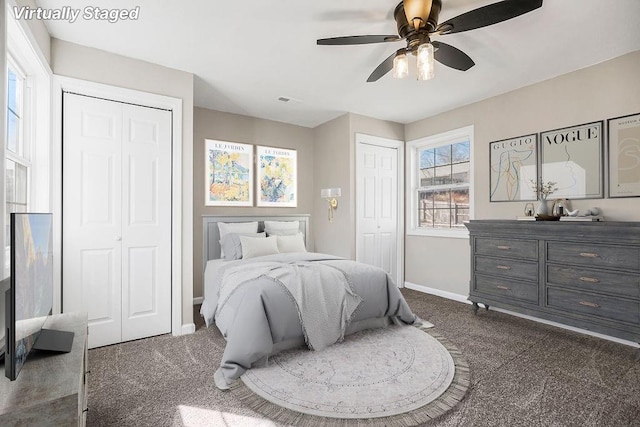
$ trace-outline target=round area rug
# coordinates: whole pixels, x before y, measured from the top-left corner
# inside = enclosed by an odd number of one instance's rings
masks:
[[[469,385],[469,370],[460,353],[441,337],[415,327],[405,326],[390,327],[363,331],[347,337],[343,342],[317,352],[302,348],[282,352],[271,357],[267,366],[249,370],[242,377],[242,384],[232,388],[232,392],[255,411],[275,421],[296,425],[344,425],[362,425],[365,419],[368,424],[412,426],[420,424],[442,415],[464,398]]]

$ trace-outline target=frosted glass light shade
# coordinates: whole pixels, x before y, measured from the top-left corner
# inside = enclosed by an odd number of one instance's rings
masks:
[[[326,189],[321,189],[321,198],[331,198],[340,197],[341,195],[341,188],[328,188]]]
[[[393,77],[399,79],[404,78],[408,76],[409,67],[407,54],[401,53],[395,56],[393,63]]]
[[[435,70],[434,49],[432,43],[424,43],[418,47],[417,54],[417,80],[429,80],[433,78]]]

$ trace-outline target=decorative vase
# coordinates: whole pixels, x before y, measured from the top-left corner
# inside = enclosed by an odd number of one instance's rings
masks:
[[[539,216],[549,216],[549,208],[547,203],[547,199],[541,199],[538,204],[536,214]]]

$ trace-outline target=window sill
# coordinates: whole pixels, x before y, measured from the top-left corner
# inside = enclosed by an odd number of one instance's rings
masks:
[[[462,229],[433,229],[421,228],[409,229],[406,234],[409,236],[439,237],[450,238],[465,239],[469,239],[469,233],[466,227]]]

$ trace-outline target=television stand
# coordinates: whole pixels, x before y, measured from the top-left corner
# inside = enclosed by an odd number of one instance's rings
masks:
[[[42,329],[32,348],[36,350],[60,353],[69,353],[72,349],[74,334],[73,332],[50,329]]]
[[[4,376],[0,377],[0,426],[26,425],[33,426],[39,425],[64,426],[84,426],[86,421],[87,399],[87,385],[86,381],[87,365],[87,313],[65,313],[51,316],[44,322],[44,328],[56,331],[69,331],[73,333],[71,352],[43,356],[36,353],[29,355],[16,380],[12,382]]]

